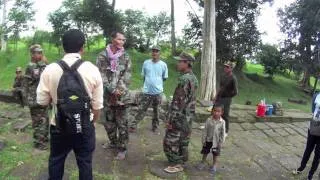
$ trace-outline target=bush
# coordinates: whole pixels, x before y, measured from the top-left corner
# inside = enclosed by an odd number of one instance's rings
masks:
[[[262,45],[261,47],[261,51],[257,54],[257,58],[264,67],[264,72],[270,76],[272,78],[274,74],[280,71],[282,63],[280,51],[274,46],[270,45]]]

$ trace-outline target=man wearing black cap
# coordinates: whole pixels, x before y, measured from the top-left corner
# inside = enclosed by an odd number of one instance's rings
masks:
[[[188,146],[190,139],[191,135],[192,123],[195,117],[196,93],[198,86],[198,81],[196,77],[192,71],[192,64],[194,60],[194,57],[188,54],[183,52],[178,58],[177,56],[178,61],[177,68],[181,75],[178,80],[178,84],[175,90],[167,119],[167,127],[165,136],[163,144],[164,152],[170,164],[171,165],[164,169],[167,173],[175,173],[183,171],[182,164],[188,160]]]
[[[159,105],[161,104],[161,100],[163,91],[163,83],[168,77],[168,70],[167,65],[164,61],[160,60],[160,47],[155,46],[151,48],[152,52],[152,59],[146,60],[143,65],[141,74],[144,80],[143,93],[140,103],[139,110],[135,118],[135,121],[131,122],[130,132],[136,132],[137,123],[144,118],[146,112],[151,104],[153,108],[152,131],[154,132],[158,129],[159,123]]]
[[[62,60],[51,64],[45,69],[41,77],[39,85],[37,89],[37,102],[41,105],[45,106],[52,102],[55,117],[50,120],[50,146],[49,169],[49,180],[61,180],[63,177],[65,160],[70,151],[73,149],[79,170],[79,180],[92,180],[92,157],[95,146],[95,129],[94,124],[99,118],[100,111],[103,107],[103,87],[101,75],[97,67],[90,62],[81,60],[81,56],[84,52],[85,35],[80,31],[74,29],[66,32],[62,38],[65,54]]]
[[[222,116],[226,123],[226,136],[229,131],[229,115],[232,98],[238,94],[237,80],[233,73],[234,64],[232,62],[228,62],[224,64],[224,76],[221,78],[220,83],[220,88],[217,93],[216,97],[214,100],[215,103],[223,104],[224,106],[224,113]]]

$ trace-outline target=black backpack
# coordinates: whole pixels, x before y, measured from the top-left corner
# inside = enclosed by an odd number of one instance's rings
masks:
[[[76,134],[88,132],[92,126],[90,122],[90,111],[91,107],[90,98],[85,88],[83,80],[77,70],[81,65],[85,61],[77,60],[70,68],[62,59],[56,63],[63,69],[63,73],[60,79],[59,84],[57,90],[57,105],[56,122],[56,126],[62,133],[71,134]]]

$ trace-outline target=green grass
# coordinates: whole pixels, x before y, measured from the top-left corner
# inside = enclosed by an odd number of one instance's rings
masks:
[[[290,78],[287,78],[281,75],[275,75],[273,80],[268,78],[264,77],[263,71],[263,67],[261,65],[247,64],[245,69],[245,73],[257,73],[258,77],[258,81],[254,81],[247,78],[238,78],[239,84],[239,95],[235,99],[234,103],[244,104],[247,100],[252,101],[253,104],[257,104],[260,100],[265,99],[267,103],[278,102],[278,101],[282,102],[283,106],[286,108],[295,109],[299,109],[308,112],[310,111],[311,103],[310,104],[311,97],[306,94],[300,90],[297,86],[297,81]],[[305,100],[309,103],[306,105],[302,105],[290,103],[288,102],[288,98],[293,98]]]

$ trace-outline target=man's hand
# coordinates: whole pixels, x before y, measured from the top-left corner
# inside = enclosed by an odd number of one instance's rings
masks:
[[[168,130],[172,130],[173,129],[172,124],[168,123],[167,122],[166,127]]]
[[[118,97],[122,95],[122,92],[120,90],[116,89],[113,94]]]
[[[93,116],[93,120],[94,126],[95,124],[98,120],[100,117],[100,110],[92,110]]]

